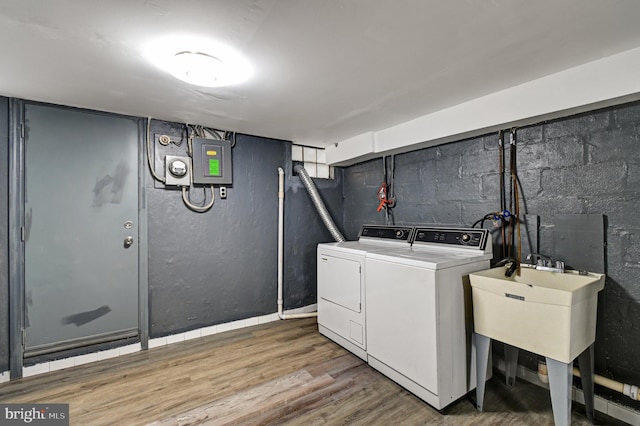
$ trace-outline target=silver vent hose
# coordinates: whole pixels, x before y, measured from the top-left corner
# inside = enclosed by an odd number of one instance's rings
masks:
[[[296,165],[294,169],[307,190],[315,206],[317,211],[326,227],[337,242],[342,242],[346,241],[343,235],[342,235],[333,221],[321,198],[315,185],[306,170],[302,165]]]

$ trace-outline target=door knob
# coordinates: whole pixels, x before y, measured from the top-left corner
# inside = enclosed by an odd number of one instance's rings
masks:
[[[124,247],[127,248],[128,248],[133,244],[134,240],[132,236],[127,236],[124,240]]]

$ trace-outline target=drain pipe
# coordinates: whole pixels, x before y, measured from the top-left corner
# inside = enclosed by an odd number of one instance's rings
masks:
[[[284,232],[284,171],[282,168],[278,168],[278,183],[279,181],[278,190],[278,272],[277,280],[278,288],[277,302],[278,308],[278,315],[280,319],[284,320],[288,319],[301,318],[317,317],[317,312],[294,314],[283,314],[283,258],[284,246],[283,242]]]
[[[616,391],[625,395],[631,398],[631,399],[640,401],[640,394],[638,386],[626,384],[617,381],[598,375],[594,374],[594,383],[612,390]],[[580,377],[580,373],[578,369],[574,367],[573,370],[573,375],[579,377]]]

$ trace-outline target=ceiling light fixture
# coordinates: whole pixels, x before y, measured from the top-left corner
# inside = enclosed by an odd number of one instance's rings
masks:
[[[147,59],[161,69],[168,72],[177,78],[188,83],[205,87],[219,87],[239,84],[249,79],[253,73],[252,65],[241,55],[230,47],[203,38],[188,36],[172,35],[157,40],[145,46],[144,54]]]
[[[169,70],[173,76],[185,82],[200,86],[209,87],[216,86],[223,73],[224,63],[219,59],[205,53],[183,51],[174,55],[173,67]]]

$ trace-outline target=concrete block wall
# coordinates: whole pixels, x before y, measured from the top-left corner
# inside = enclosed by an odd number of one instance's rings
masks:
[[[517,167],[523,190],[521,211],[540,216],[540,252],[553,255],[553,217],[557,214],[603,214],[606,218],[606,257],[607,279],[605,289],[600,295],[596,347],[596,372],[626,383],[640,385],[640,214],[640,103],[633,103],[540,124],[517,130]],[[499,166],[497,133],[395,156],[395,184],[397,203],[393,213],[396,224],[426,224],[470,226],[488,212],[499,210]],[[385,213],[377,213],[377,190],[383,178],[382,160],[378,159],[344,168],[344,217],[345,231],[349,238],[355,238],[362,223],[385,223]],[[622,395],[623,403],[640,408],[640,404],[636,404]],[[508,133],[506,139],[506,170],[509,166]],[[523,356],[523,363],[532,362],[535,358]]]

